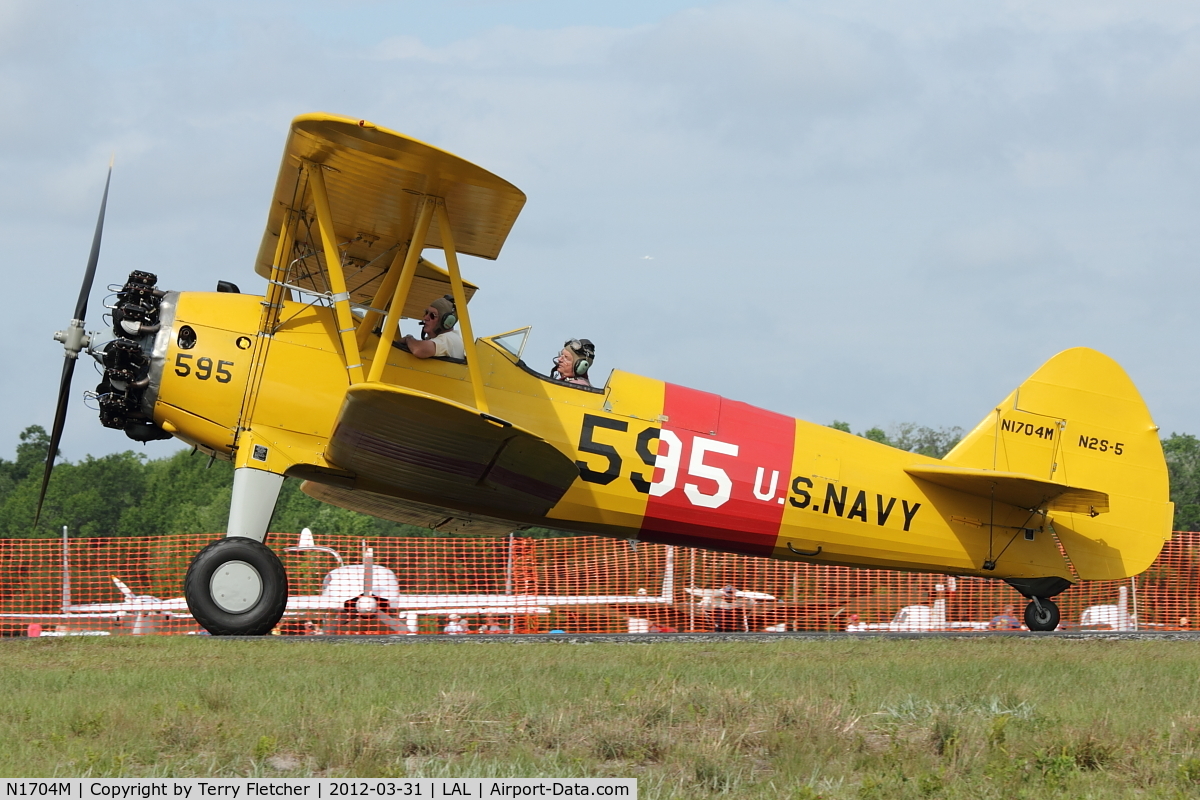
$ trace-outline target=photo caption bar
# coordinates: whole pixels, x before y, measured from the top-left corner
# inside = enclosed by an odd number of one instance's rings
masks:
[[[345,798],[421,798],[425,800],[452,798],[479,800],[502,798],[605,797],[637,800],[637,779],[624,778],[524,779],[266,779],[244,778],[214,779],[153,779],[96,778],[92,779],[4,780],[4,798],[70,798],[74,800],[151,800],[156,797],[177,800],[205,800],[210,797],[225,800],[257,800],[261,798],[303,798],[307,800],[325,800]]]

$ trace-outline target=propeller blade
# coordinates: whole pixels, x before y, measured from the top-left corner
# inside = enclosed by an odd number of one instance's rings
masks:
[[[60,382],[57,405],[39,494],[35,513],[34,526],[38,524],[52,470],[64,428],[67,411],[70,387],[74,369],[77,359],[68,356],[64,360],[63,370]]]
[[[65,359],[59,390],[54,421],[35,514],[34,525],[38,523],[51,474],[65,424],[70,388],[76,361],[80,350],[88,345],[89,339],[83,329],[88,300],[91,292],[99,257],[114,157],[110,162],[91,249],[73,318],[67,330],[56,333],[55,339],[63,343],[66,350]]]
[[[406,634],[410,632],[407,623],[399,620],[382,611],[378,611],[376,616],[379,621],[390,629],[397,633]]]
[[[80,293],[76,305],[74,319],[84,321],[89,297],[94,279],[98,261],[105,217],[106,207],[113,166],[111,159],[91,249]]]

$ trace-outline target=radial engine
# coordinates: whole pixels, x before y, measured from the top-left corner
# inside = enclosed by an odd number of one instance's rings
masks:
[[[154,423],[153,412],[161,376],[161,354],[155,370],[155,347],[164,323],[164,310],[173,311],[172,294],[157,288],[157,275],[134,270],[117,294],[116,302],[112,309],[113,332],[118,337],[104,345],[101,356],[104,369],[102,381],[96,388],[100,420],[104,426],[123,430],[129,438],[141,442],[168,439],[172,436]]]

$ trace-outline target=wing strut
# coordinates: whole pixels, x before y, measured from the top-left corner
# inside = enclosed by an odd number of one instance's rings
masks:
[[[399,259],[394,260],[387,276],[377,293],[376,308],[386,295],[390,286],[394,287],[368,376],[367,382],[378,382],[382,380],[389,352],[398,330],[399,323],[416,271],[422,248],[416,243],[423,242],[436,215],[459,322],[476,409],[486,414],[488,407],[468,310],[466,294],[459,267],[452,228],[444,199],[426,195],[421,207],[414,232],[397,278],[393,278]],[[359,335],[367,329],[369,316],[359,324]],[[318,194],[314,178],[314,195]],[[319,219],[321,205],[317,203]],[[327,264],[329,259],[327,246]]]
[[[351,384],[361,383],[363,379],[362,365],[355,331],[354,318],[351,312],[350,297],[342,268],[340,251],[338,247],[322,168],[319,164],[309,163],[307,168],[310,179],[325,259],[326,272],[328,277],[346,366]]]
[[[395,284],[394,292],[377,345],[368,380],[376,383],[381,380],[391,346],[396,335],[407,297],[411,287],[422,249],[419,243],[424,241],[432,220],[436,199],[431,197],[426,197],[423,202],[417,219],[415,231],[407,249],[402,270]],[[397,270],[394,262],[388,277]],[[362,326],[366,326],[367,322],[365,317]]]
[[[444,200],[439,199],[436,209],[443,247],[450,275],[453,295],[457,312],[460,319],[461,333],[467,359],[468,368],[474,393],[476,409],[484,414],[488,414],[488,407],[483,388],[483,380],[479,367],[476,348],[467,307],[467,301],[459,268],[451,226]]]
[[[388,308],[388,300],[394,293],[402,271],[402,266],[406,261],[408,252],[412,250],[412,241],[399,246],[396,253],[383,278],[369,308],[358,325],[356,337],[360,350],[364,347],[371,332],[379,321],[380,316],[384,313],[379,310]]]
[[[295,228],[299,220],[298,215],[289,208],[280,231],[272,265],[271,275],[267,285],[266,295],[252,352],[250,368],[232,444],[237,445],[237,437],[241,431],[250,429],[259,389],[264,372],[269,347],[279,322],[280,315],[285,301],[290,299],[290,290],[286,288],[287,277],[292,256],[291,251]]]

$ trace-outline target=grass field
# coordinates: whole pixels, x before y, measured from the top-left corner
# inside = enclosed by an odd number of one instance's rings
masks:
[[[641,797],[851,798],[1188,797],[1200,796],[1200,641],[1127,641],[1005,637],[964,640],[859,640],[633,644],[477,643],[380,646],[273,640],[254,642],[181,637],[145,639],[8,640],[0,643],[0,773],[7,777],[78,776],[201,776],[637,777]]]

